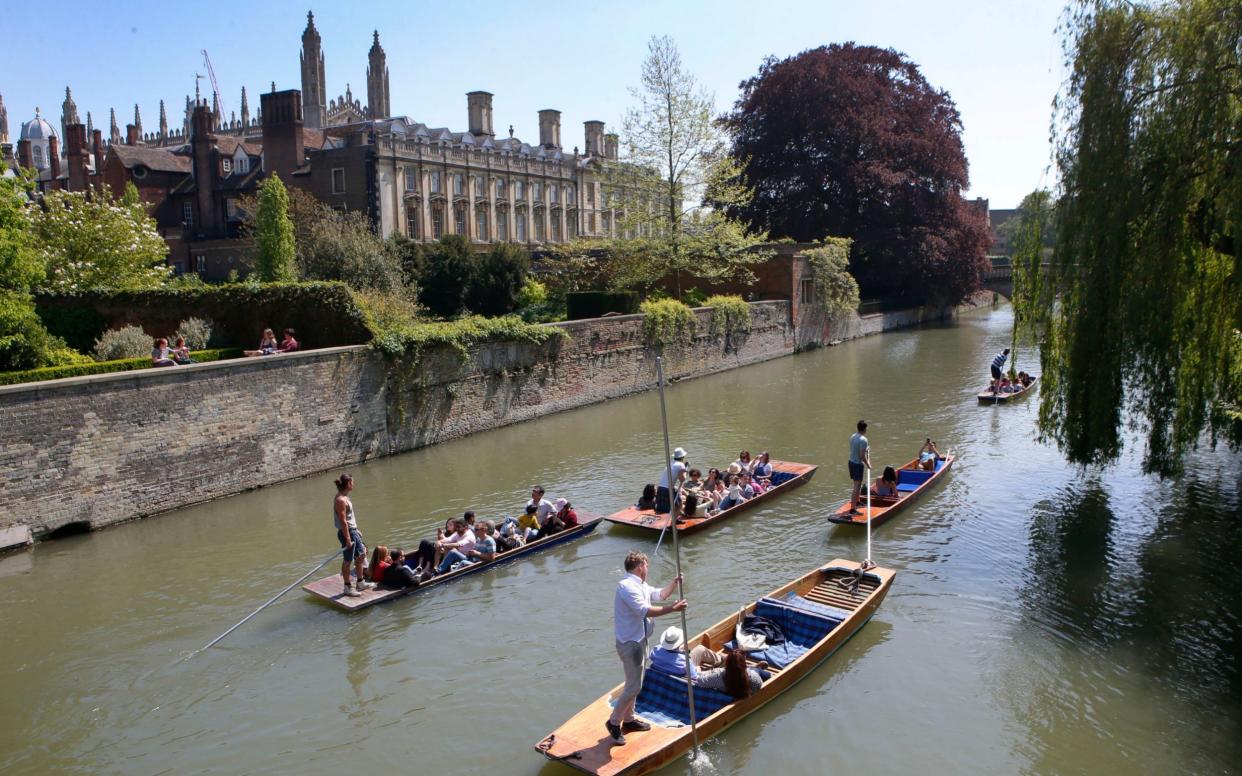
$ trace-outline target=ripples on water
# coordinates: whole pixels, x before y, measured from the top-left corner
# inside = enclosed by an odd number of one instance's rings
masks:
[[[703,760],[668,770],[695,774],[847,772],[922,773],[1219,773],[1238,769],[1242,706],[1238,637],[1242,580],[1238,456],[1198,453],[1183,480],[1165,484],[1140,475],[1135,452],[1111,469],[1083,475],[1034,439],[1035,400],[1003,408],[978,407],[973,399],[992,353],[1009,343],[1010,314],[1005,309],[964,317],[958,324],[893,334],[675,385],[667,392],[674,444],[689,448],[694,466],[726,465],[742,447],[822,465],[811,484],[682,544],[693,632],[833,556],[859,558],[866,550],[862,534],[822,519],[849,493],[841,459],[855,419],[867,416],[877,464],[903,463],[928,434],[962,456],[945,483],[875,534],[873,556],[900,574],[876,618],[827,664],[769,706],[704,745]],[[462,773],[565,773],[531,752],[533,742],[620,680],[611,634],[611,596],[626,550],[654,550],[655,537],[604,526],[588,539],[349,617],[292,593],[207,653],[182,659],[331,552],[331,472],[135,524],[36,547],[34,553],[0,561],[1,682],[0,769],[7,773],[82,772],[168,773],[387,770],[402,762],[411,770]],[[409,546],[467,507],[487,516],[515,512],[535,482],[597,514],[628,504],[658,473],[663,453],[656,398],[647,393],[356,467],[358,516],[369,541]],[[672,574],[672,547],[667,538],[652,566],[656,583]]]

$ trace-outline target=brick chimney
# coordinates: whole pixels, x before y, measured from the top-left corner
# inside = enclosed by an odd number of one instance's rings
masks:
[[[278,174],[287,183],[292,172],[302,165],[305,159],[302,105],[301,93],[298,89],[268,92],[261,96],[263,161],[265,172]]]
[[[125,144],[131,146],[141,144],[141,137],[139,133],[139,129],[133,124],[126,124],[126,135]]]
[[[102,131],[98,129],[94,129],[91,139],[92,145],[92,151],[94,158],[95,174],[102,174],[103,170],[104,154],[104,147],[102,139]]]
[[[17,157],[19,166],[26,169],[34,169],[34,167],[31,150],[31,145],[29,140],[19,140],[17,147]]]
[[[468,130],[473,135],[494,137],[493,122],[492,94],[485,91],[475,91],[467,93],[468,103]]]
[[[59,152],[59,139],[53,134],[48,140],[48,152],[49,158],[50,176],[52,180],[58,179],[61,173],[61,162]]]
[[[73,191],[86,191],[88,180],[88,160],[89,152],[86,142],[86,127],[82,124],[76,123],[65,126],[67,149],[66,155],[68,178],[68,190]]]
[[[604,145],[603,141],[604,131],[604,122],[600,121],[584,121],[585,133],[585,142],[586,154],[592,156],[602,156],[604,151]]]
[[[538,120],[540,131],[540,145],[549,148],[560,149],[560,124],[561,112],[553,109],[545,109],[538,112]]]
[[[215,191],[218,181],[218,168],[216,160],[216,139],[211,130],[214,121],[210,107],[203,103],[198,103],[194,108],[191,121],[191,134],[192,166],[195,188],[196,219],[192,231],[196,233],[210,234],[218,228],[220,220],[217,212]]]

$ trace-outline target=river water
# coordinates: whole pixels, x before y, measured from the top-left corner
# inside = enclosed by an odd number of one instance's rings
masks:
[[[1012,312],[1004,307],[967,314],[951,325],[894,333],[678,384],[667,391],[672,434],[698,465],[725,465],[743,448],[823,466],[810,484],[682,544],[692,632],[826,560],[863,556],[863,534],[823,519],[848,492],[845,444],[857,418],[866,417],[876,465],[908,461],[927,435],[962,456],[945,483],[874,535],[873,557],[899,574],[876,617],[833,658],[781,698],[705,745],[699,762],[679,761],[664,772],[697,774],[838,773],[1237,773],[1242,766],[1242,592],[1238,455],[1198,453],[1177,483],[1142,476],[1134,452],[1107,470],[1080,472],[1034,438],[1035,400],[1007,407],[978,407],[974,399],[992,354],[1009,343]],[[628,549],[654,550],[654,537],[606,525],[579,542],[351,616],[313,601],[297,589],[209,651],[183,659],[336,549],[330,514],[335,471],[89,535],[58,540],[0,561],[0,772],[7,773],[450,773],[568,773],[534,753],[532,744],[621,679],[612,641],[612,593]],[[533,482],[593,513],[607,513],[632,501],[662,466],[658,400],[648,393],[353,467],[359,523],[369,542],[407,545],[467,507],[489,516],[517,510]],[[652,563],[652,582],[672,576],[671,544]]]

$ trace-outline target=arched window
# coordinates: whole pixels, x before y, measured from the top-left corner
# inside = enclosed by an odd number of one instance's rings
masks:
[[[32,150],[33,158],[33,162],[37,170],[38,169],[42,169],[44,165],[43,151],[41,145],[33,145]]]

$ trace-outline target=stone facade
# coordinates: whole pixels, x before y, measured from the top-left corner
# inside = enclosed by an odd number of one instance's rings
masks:
[[[61,529],[97,528],[290,479],[649,389],[655,385],[655,352],[642,341],[642,316],[632,315],[555,324],[571,336],[549,345],[493,344],[478,350],[467,364],[450,354],[428,355],[410,374],[365,346],[340,347],[274,357],[67,379],[44,383],[0,387],[0,465],[8,476],[0,495],[0,537],[44,536]],[[691,348],[671,349],[665,355],[667,377],[682,380],[790,354],[797,349],[913,324],[949,311],[914,311],[845,319],[800,333],[792,326],[788,301],[752,304],[753,327],[747,335],[714,336],[710,332],[711,310],[697,310],[699,335]],[[170,489],[163,473],[176,470],[178,487]]]

